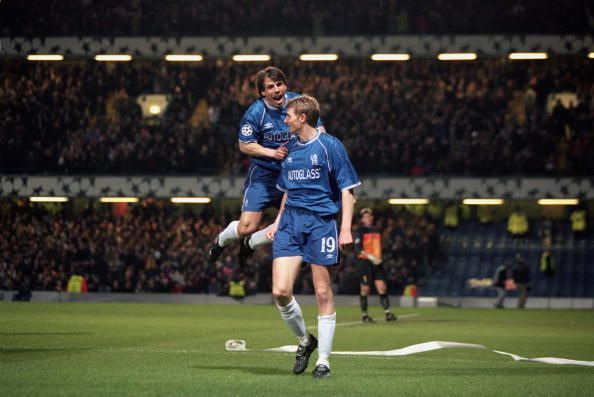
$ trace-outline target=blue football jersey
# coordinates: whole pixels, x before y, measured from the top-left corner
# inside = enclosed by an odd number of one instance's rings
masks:
[[[286,98],[285,105],[279,109],[271,106],[266,103],[263,98],[257,99],[248,109],[245,113],[241,121],[238,135],[240,141],[245,143],[256,142],[266,148],[276,149],[280,146],[286,143],[293,137],[284,121],[287,112],[286,104],[289,100],[301,95],[293,92],[286,92]],[[251,161],[258,165],[271,170],[280,171],[280,161],[265,157],[253,157]],[[318,121],[318,126],[322,126],[321,121]]]
[[[341,207],[342,190],[353,188],[362,184],[354,168],[342,143],[336,138],[328,134],[318,132],[315,138],[305,143],[301,143],[297,138],[293,138],[288,145],[289,153],[282,163],[281,173],[278,178],[277,187],[282,191],[287,192],[287,199],[286,206],[305,209],[324,215],[330,215],[338,213]]]

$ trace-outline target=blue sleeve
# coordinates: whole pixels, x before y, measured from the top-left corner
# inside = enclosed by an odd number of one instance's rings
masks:
[[[342,143],[338,139],[333,139],[329,155],[331,163],[331,173],[336,180],[337,184],[341,191],[359,186],[361,182],[354,168]]]
[[[258,115],[262,116],[261,112],[257,112],[259,107],[255,103],[246,111],[240,123],[240,126],[238,134],[239,140],[241,142],[247,143],[252,142],[258,142],[260,135],[260,124],[261,120],[259,119]]]

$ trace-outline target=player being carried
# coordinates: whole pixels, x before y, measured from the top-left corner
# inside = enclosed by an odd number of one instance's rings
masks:
[[[278,68],[270,66],[257,72],[256,85],[260,98],[253,102],[242,118],[239,131],[239,148],[242,153],[249,155],[252,159],[244,185],[244,195],[240,219],[233,221],[215,237],[207,254],[207,259],[211,264],[218,259],[224,248],[233,241],[240,239],[239,265],[243,268],[247,260],[257,246],[272,243],[265,235],[270,229],[270,225],[265,229],[257,231],[261,221],[263,210],[270,207],[279,207],[283,195],[276,187],[281,161],[286,157],[288,152],[285,146],[292,135],[284,121],[287,113],[286,108],[288,101],[301,95],[293,92],[287,92],[287,80],[285,74]],[[319,131],[325,130],[319,119],[316,126]]]

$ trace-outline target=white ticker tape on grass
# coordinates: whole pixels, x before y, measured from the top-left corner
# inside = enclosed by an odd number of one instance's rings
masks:
[[[426,352],[443,349],[472,349],[489,350],[484,345],[442,341],[432,341],[404,347],[400,349],[381,351],[336,351],[332,352],[333,355],[368,356],[403,356]],[[495,350],[490,351],[511,357],[516,361],[523,361],[536,362],[548,364],[589,366],[594,367],[594,361],[584,361],[550,357],[534,358],[526,358],[513,354]],[[242,340],[227,340],[225,346],[227,351],[255,351],[268,352],[295,353],[297,349],[297,345],[287,345],[275,348],[256,350],[251,350],[247,349],[246,341]]]

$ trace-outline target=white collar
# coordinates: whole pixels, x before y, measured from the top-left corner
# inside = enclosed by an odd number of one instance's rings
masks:
[[[301,142],[298,137],[297,139],[297,143],[300,145],[304,146],[308,145],[313,142],[317,140],[319,137],[321,133],[320,131],[316,129],[317,133],[313,138],[305,142]]]

